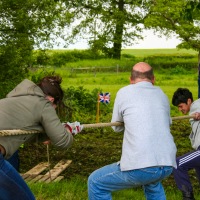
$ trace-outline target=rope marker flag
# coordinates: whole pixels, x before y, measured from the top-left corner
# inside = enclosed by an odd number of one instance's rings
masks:
[[[104,93],[98,93],[97,106],[96,122],[97,123],[99,123],[99,119],[100,105],[100,101],[102,103],[106,103],[106,104],[110,103],[110,93],[108,92]]]

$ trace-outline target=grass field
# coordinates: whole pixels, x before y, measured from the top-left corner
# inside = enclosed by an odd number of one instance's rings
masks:
[[[78,177],[73,180],[58,182],[60,183],[54,183],[44,184],[40,183],[34,184],[29,184],[33,192],[37,194],[37,200],[86,200],[88,199],[87,194],[87,181]],[[143,189],[141,188],[134,188],[136,189],[131,189],[119,191],[113,193],[113,200],[145,200],[145,198],[143,194]],[[182,200],[181,195],[178,191],[171,189],[166,189],[166,194],[167,200]]]

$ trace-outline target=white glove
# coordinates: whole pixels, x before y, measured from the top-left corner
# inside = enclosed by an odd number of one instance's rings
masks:
[[[83,125],[80,125],[80,122],[74,121],[76,122],[70,123],[71,122],[63,123],[63,124],[65,127],[66,128],[70,131],[71,134],[72,132],[72,135],[75,135],[81,132],[83,128]]]

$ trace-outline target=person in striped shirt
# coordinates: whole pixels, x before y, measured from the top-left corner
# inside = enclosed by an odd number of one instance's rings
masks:
[[[191,145],[194,150],[183,155],[179,157],[177,157],[177,166],[176,170],[174,167],[173,173],[175,181],[179,190],[182,192],[183,196],[183,200],[195,200],[193,192],[193,188],[190,179],[189,174],[189,170],[194,169],[196,170],[198,180],[199,180],[200,183],[200,99],[193,101],[193,96],[191,92],[186,88],[178,88],[174,93],[173,97],[172,98],[172,103],[173,105],[178,107],[178,110],[182,112],[184,114],[194,115],[194,118],[190,118],[190,122],[192,130],[190,135],[189,138],[191,142]]]

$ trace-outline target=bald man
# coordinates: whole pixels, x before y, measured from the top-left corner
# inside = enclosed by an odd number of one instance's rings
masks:
[[[170,126],[171,122],[170,113],[170,105],[167,97],[159,87],[154,86],[155,80],[152,67],[149,64],[141,62],[133,66],[130,79],[131,84],[120,89],[117,93],[113,109],[112,122],[123,122],[125,126],[118,126],[112,127],[115,132],[124,132],[121,158],[119,162],[108,165],[94,171],[88,178],[88,190],[89,200],[111,200],[113,191],[143,186],[146,199],[149,200],[166,200],[164,189],[161,182],[162,180],[170,175],[174,166],[176,169],[176,147],[172,136],[170,132]]]

